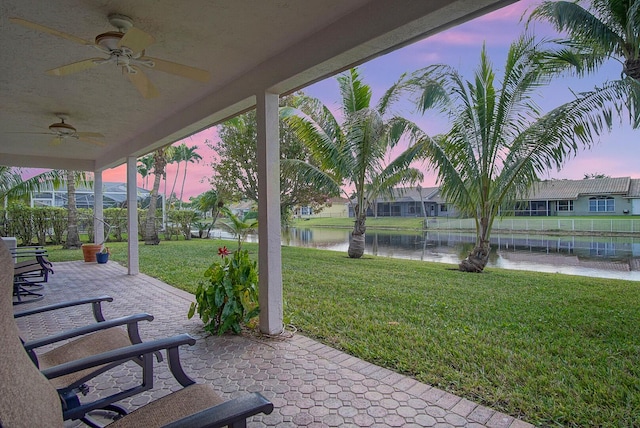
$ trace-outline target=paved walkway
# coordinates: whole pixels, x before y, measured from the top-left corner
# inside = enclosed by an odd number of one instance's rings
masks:
[[[281,427],[305,426],[314,427],[351,426],[374,427],[471,427],[520,428],[533,426],[501,413],[338,351],[297,333],[290,333],[278,338],[230,336],[214,337],[205,333],[198,317],[188,321],[186,314],[193,296],[145,275],[128,276],[124,267],[112,262],[102,265],[80,262],[55,263],[55,273],[45,287],[46,298],[39,302],[16,306],[20,309],[83,297],[108,294],[114,298],[114,302],[103,305],[107,319],[145,311],[155,316],[154,321],[140,325],[143,341],[187,332],[198,340],[195,346],[181,348],[181,359],[186,372],[199,382],[212,384],[225,396],[230,398],[248,391],[259,391],[274,403],[275,409],[271,415],[256,416],[248,422],[250,427],[276,426]],[[91,318],[89,307],[20,319],[19,326],[25,340],[84,324]],[[156,381],[152,390],[124,401],[124,406],[132,409],[179,388],[162,362],[156,371]],[[139,375],[134,364],[114,370],[92,389],[92,394],[128,385]],[[66,426],[77,426],[70,421]]]

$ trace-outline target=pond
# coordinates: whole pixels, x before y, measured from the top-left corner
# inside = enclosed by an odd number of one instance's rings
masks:
[[[492,249],[488,267],[579,275],[640,281],[640,237],[584,236],[559,236],[524,234],[493,234],[491,241]],[[456,232],[431,232],[417,233],[398,231],[367,231],[365,254],[408,259],[456,264],[472,250],[475,240],[475,234]],[[347,251],[350,234],[350,230],[325,228],[290,228],[282,233],[282,245],[308,247],[343,252]],[[232,239],[232,236],[222,231],[212,231],[212,236]],[[249,241],[256,242],[258,236],[249,236]]]

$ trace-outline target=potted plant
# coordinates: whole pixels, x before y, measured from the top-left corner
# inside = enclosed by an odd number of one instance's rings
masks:
[[[104,239],[99,243],[92,243],[82,244],[81,249],[82,247],[83,257],[85,262],[97,262],[97,253],[102,253],[104,249],[104,243],[109,236],[111,227],[110,225],[100,218],[94,217],[94,219],[103,223],[106,227],[105,239]],[[103,262],[98,263],[105,263],[108,258],[108,247],[107,249],[107,255]]]
[[[110,252],[109,248],[103,245],[99,252],[95,254],[97,263],[102,264],[107,263]]]

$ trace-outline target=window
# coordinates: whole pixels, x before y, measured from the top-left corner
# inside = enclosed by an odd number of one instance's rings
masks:
[[[445,204],[441,204],[440,207],[440,212],[447,212],[447,205]]]
[[[574,200],[561,200],[557,202],[557,210],[560,211],[572,211],[574,210],[573,205]]]
[[[591,197],[589,200],[589,212],[615,212],[615,199],[611,197]]]

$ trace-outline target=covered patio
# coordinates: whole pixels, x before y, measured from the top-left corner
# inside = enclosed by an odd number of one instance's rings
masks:
[[[322,427],[338,426],[457,427],[525,428],[532,425],[333,349],[288,329],[283,335],[270,336],[247,333],[241,336],[212,336],[203,331],[201,321],[196,317],[188,321],[186,314],[193,296],[146,275],[129,276],[125,268],[113,262],[102,264],[78,262],[55,263],[55,273],[44,287],[45,298],[41,301],[17,306],[19,310],[70,300],[109,294],[115,301],[103,305],[106,319],[142,312],[150,312],[156,319],[140,324],[142,340],[158,339],[181,333],[188,333],[198,340],[195,346],[181,348],[181,359],[187,373],[200,383],[211,383],[227,399],[249,392],[259,392],[273,402],[275,409],[271,415],[259,415],[250,420],[249,426],[299,426]],[[23,339],[33,339],[65,329],[86,325],[92,318],[90,306],[17,319]],[[124,405],[131,410],[167,394],[178,386],[164,363],[157,363],[153,390],[125,400]],[[89,397],[130,385],[139,374],[138,366],[131,364],[104,374],[94,381]],[[77,423],[68,421],[66,426],[81,426]]]
[[[195,0],[187,2],[110,0],[98,3],[74,0],[50,2],[11,0],[2,2],[0,26],[0,133],[0,165],[93,172],[97,219],[103,219],[102,192],[103,170],[127,164],[127,206],[136,207],[137,158],[174,143],[255,107],[257,114],[257,151],[259,202],[260,330],[271,335],[282,331],[282,282],[280,244],[278,99],[281,94],[288,94],[361,63],[513,2],[509,0],[448,0],[426,1],[404,0],[309,0],[305,1]],[[129,241],[128,275],[139,274],[138,240]],[[138,210],[128,210],[128,235],[138,236]],[[103,222],[96,221],[96,243],[104,235]]]

